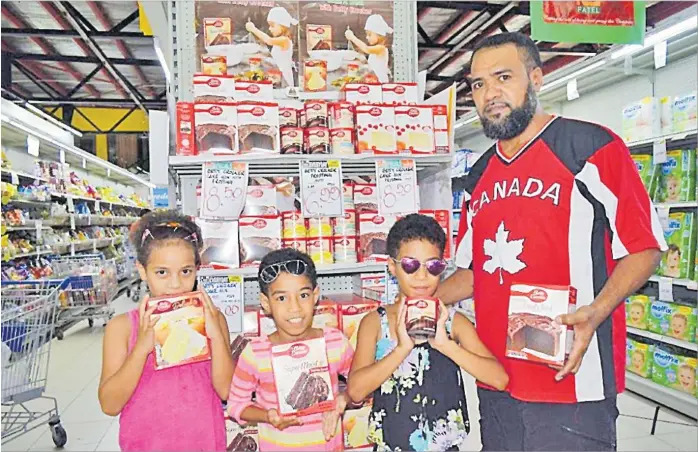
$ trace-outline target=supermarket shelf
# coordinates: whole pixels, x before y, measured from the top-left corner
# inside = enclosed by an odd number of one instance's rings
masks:
[[[21,179],[26,179],[34,181],[34,180],[42,182],[48,182],[48,180],[42,177],[36,176],[32,174],[5,168],[0,169],[2,174],[6,174],[10,176],[14,173]]]
[[[626,142],[626,145],[630,148],[640,147],[644,146],[649,145],[657,141],[663,140],[670,141],[677,141],[692,138],[695,140],[697,132],[697,130],[692,130],[676,133],[669,134],[648,139],[630,142]]]
[[[693,208],[698,208],[698,201],[691,201],[687,202],[664,203],[655,203],[655,207],[659,208],[664,207],[672,209]]]
[[[353,273],[365,273],[386,271],[386,263],[348,263],[346,264],[317,265],[317,273],[320,275],[329,275]],[[256,278],[258,273],[258,267],[244,267],[246,268],[223,269],[199,269],[198,276],[241,276],[245,278]]]
[[[89,226],[120,226],[129,225],[135,222],[139,218],[135,217],[115,216],[91,215],[87,215],[73,214],[76,227]],[[65,215],[61,216],[56,216],[49,220],[45,220],[44,223],[49,226],[60,228],[61,227],[69,227],[71,215]]]
[[[140,208],[138,209],[147,208],[151,207],[142,207],[135,204],[128,203],[114,202],[110,202],[105,200],[101,200],[89,197],[85,197],[76,195],[66,194],[56,192],[52,192],[50,196],[66,199],[71,198],[78,201],[84,201],[99,202],[104,205],[115,206],[125,207],[132,208]]]
[[[26,231],[35,231],[38,229],[34,226],[9,226],[5,228],[6,233],[7,232]],[[44,230],[50,230],[51,228],[47,226],[42,226],[41,229]]]
[[[698,351],[698,344],[692,343],[674,338],[643,330],[627,326],[627,332],[630,333],[647,338],[660,342],[677,346],[685,349],[694,351]]]
[[[678,286],[682,286],[687,288],[690,290],[698,290],[698,282],[686,279],[673,279],[673,285]],[[656,275],[652,275],[649,279],[649,281],[656,282],[658,283],[661,277]]]
[[[17,254],[11,257],[7,258],[6,260],[4,256],[3,257],[3,262],[6,262],[11,261],[17,259],[24,258],[37,257],[42,255],[46,255],[53,254],[52,250],[48,249],[49,250],[36,251],[34,252]]]
[[[39,200],[27,199],[15,198],[11,198],[5,205],[15,205],[38,206],[46,206],[50,205],[50,200],[43,201]]]
[[[656,384],[651,380],[643,378],[630,372],[626,372],[626,385],[627,389],[638,394],[690,417],[694,419],[698,419],[698,401],[694,396]]]

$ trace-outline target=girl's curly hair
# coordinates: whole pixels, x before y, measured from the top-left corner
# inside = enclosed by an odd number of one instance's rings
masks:
[[[196,266],[200,265],[200,252],[203,244],[201,231],[198,225],[188,217],[174,210],[164,210],[145,214],[133,226],[129,234],[129,238],[137,252],[137,260],[141,265],[146,266],[152,250],[164,241],[175,240],[183,240],[191,244],[196,260]]]

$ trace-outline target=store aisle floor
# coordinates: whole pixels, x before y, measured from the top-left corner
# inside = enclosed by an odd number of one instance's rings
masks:
[[[89,328],[84,321],[69,331],[63,341],[54,341],[52,348],[47,394],[57,398],[62,422],[68,434],[68,442],[64,451],[118,451],[118,419],[107,416],[101,412],[97,398],[97,392],[101,361],[102,327]],[[618,447],[619,451],[698,451],[698,431],[695,421],[661,409],[655,436],[650,435],[651,421],[654,411],[653,403],[633,394],[627,393],[619,396]],[[50,433],[45,425],[1,447],[5,451],[48,451],[54,448]],[[481,446],[479,438],[478,412],[473,380],[469,378],[466,382],[472,426],[471,434],[461,450],[479,450]],[[135,308],[135,303],[122,296],[114,303],[117,314]]]

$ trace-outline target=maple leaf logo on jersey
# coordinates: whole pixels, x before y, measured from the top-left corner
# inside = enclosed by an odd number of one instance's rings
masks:
[[[503,221],[499,226],[495,236],[495,240],[486,239],[484,242],[484,253],[491,258],[483,264],[483,269],[493,275],[495,271],[499,270],[499,274],[500,284],[503,284],[503,272],[505,271],[511,274],[517,273],[526,267],[526,264],[518,258],[523,250],[524,239],[508,241],[510,231],[506,230]]]

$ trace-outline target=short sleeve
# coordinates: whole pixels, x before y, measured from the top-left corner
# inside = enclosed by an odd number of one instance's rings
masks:
[[[468,209],[469,203],[466,199],[463,203],[458,231],[455,261],[456,266],[460,268],[469,268],[472,262],[473,252],[472,219],[472,214],[469,208]]]

